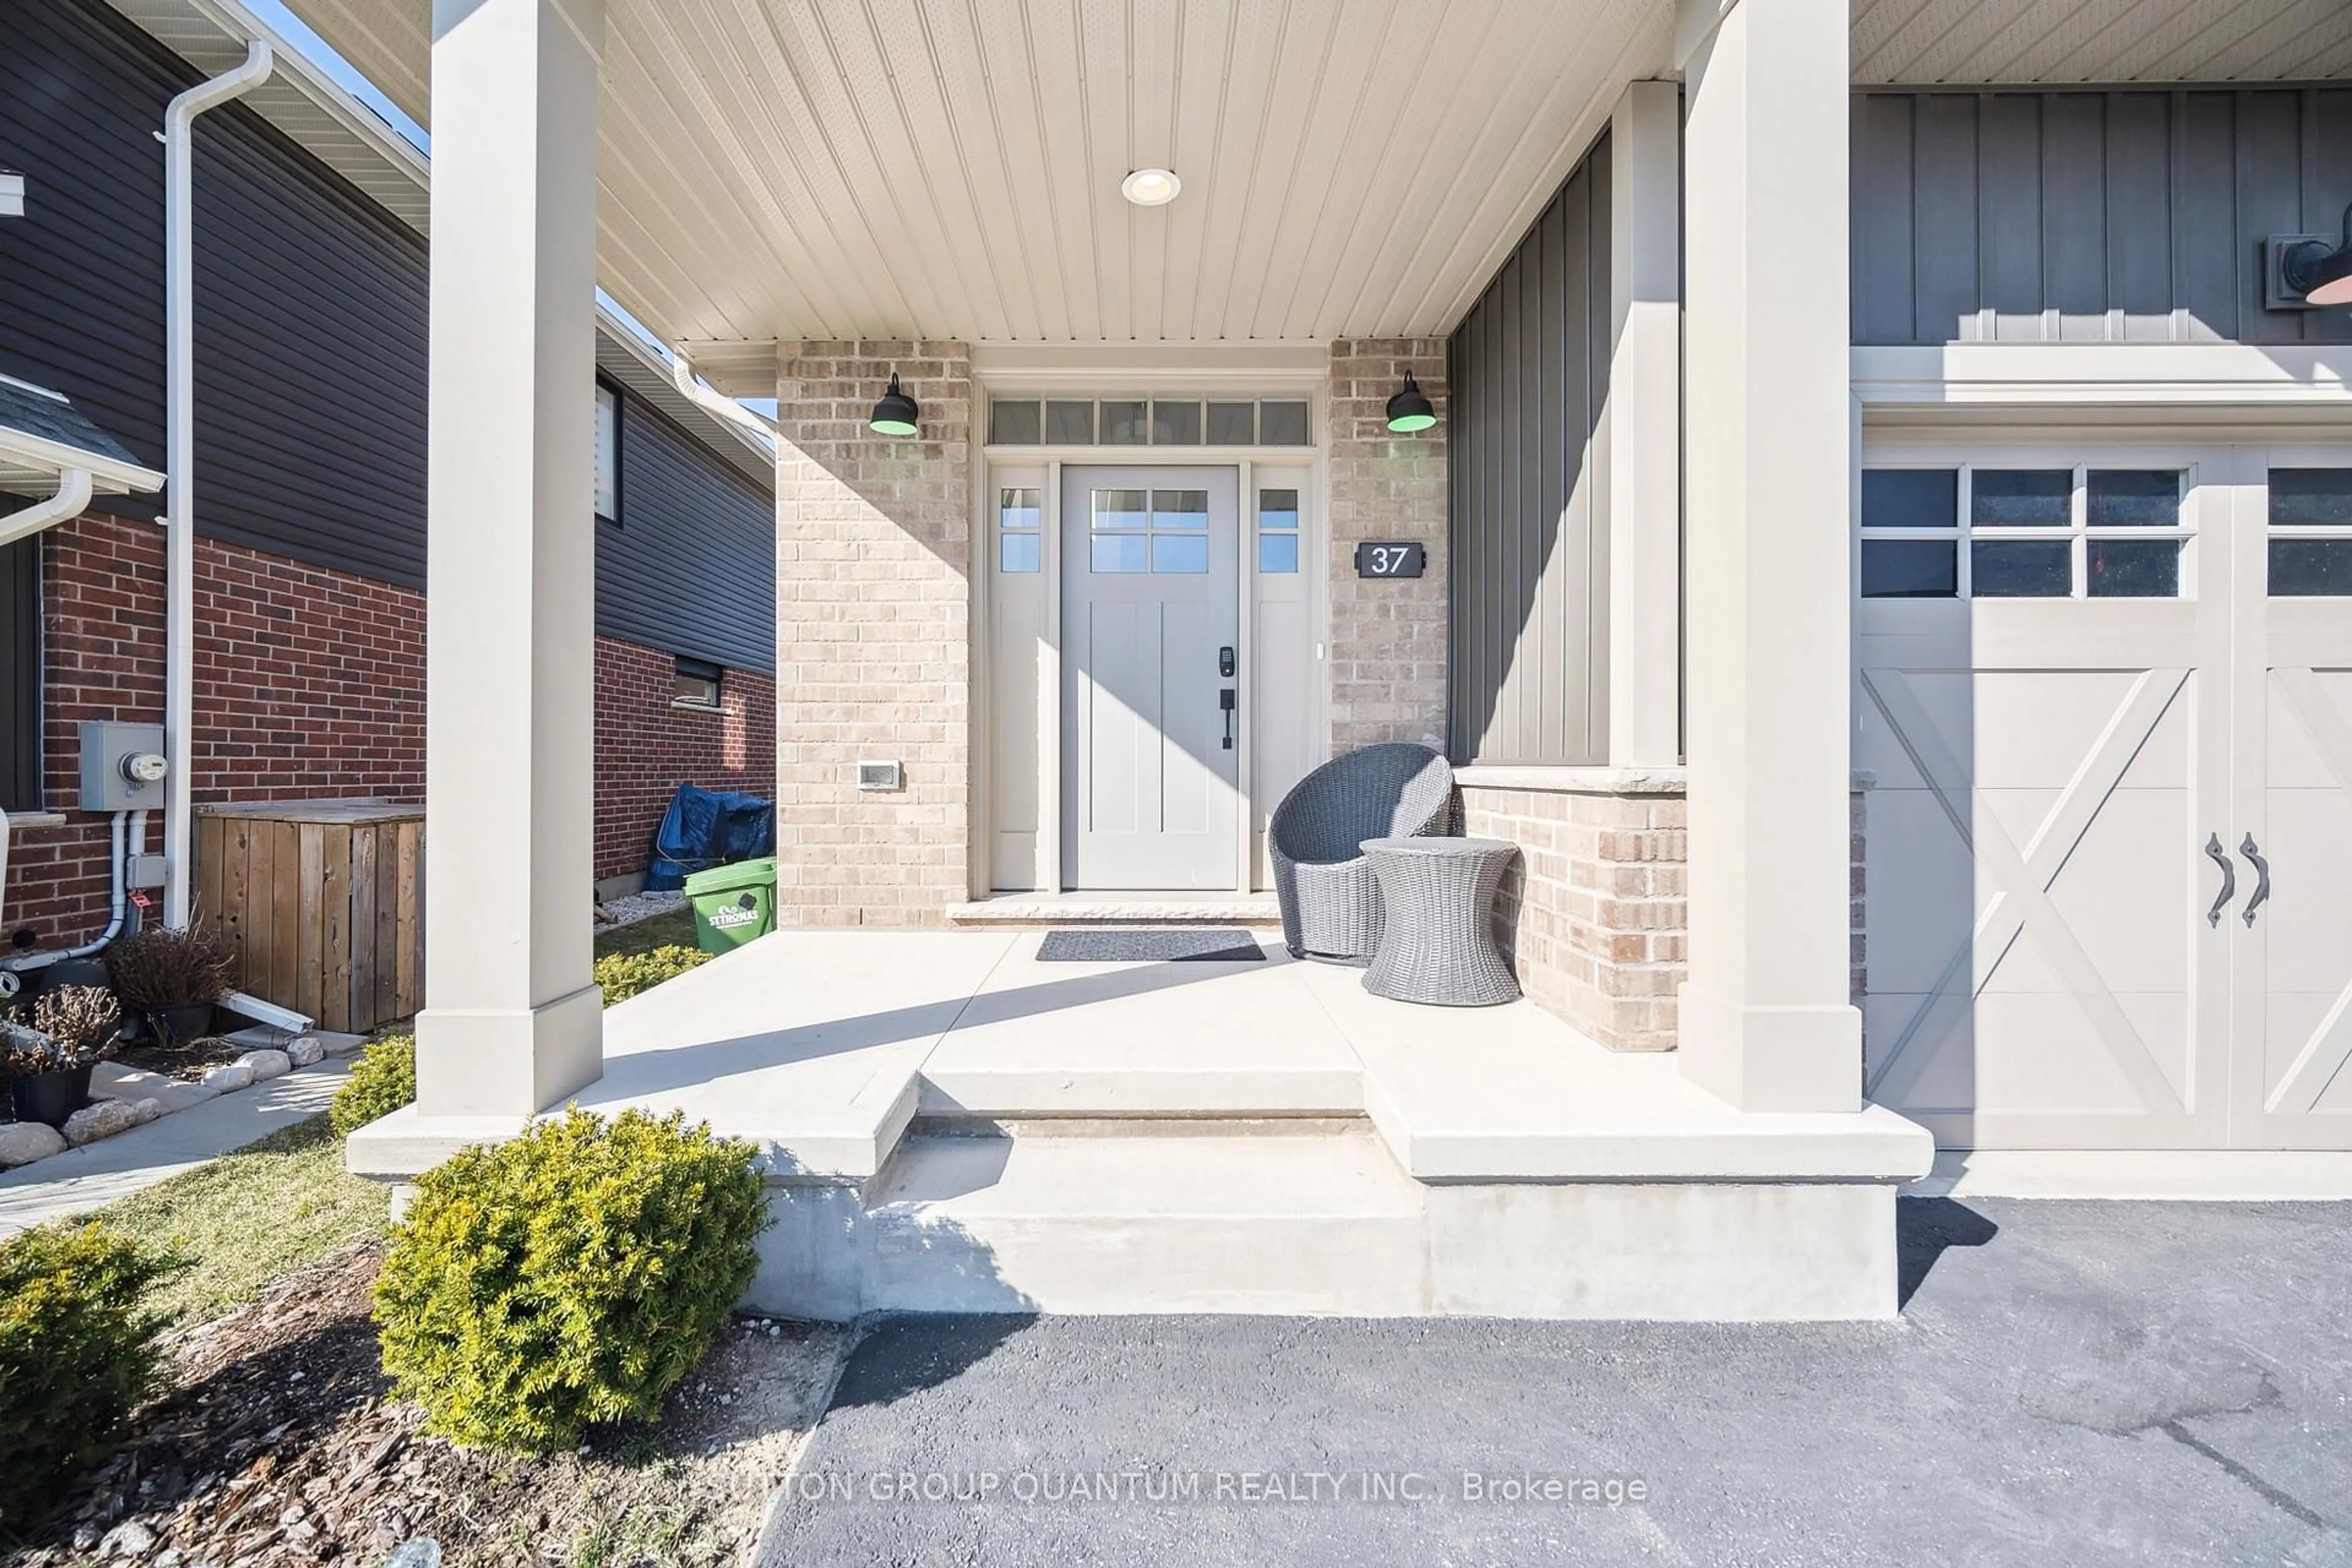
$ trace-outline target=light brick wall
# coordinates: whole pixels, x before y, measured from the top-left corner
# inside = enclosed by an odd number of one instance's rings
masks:
[[[1445,346],[1443,340],[1339,340],[1331,350],[1328,420],[1331,724],[1335,753],[1382,740],[1444,742],[1447,708],[1447,533]],[[1366,539],[1421,541],[1427,549],[1425,574],[1418,580],[1365,581],[1355,576],[1354,545]],[[1439,413],[1438,426],[1415,435],[1394,435],[1386,428],[1385,405],[1410,369]]]
[[[953,342],[800,342],[782,344],[779,367],[777,773],[780,923],[807,925],[921,925],[943,923],[947,907],[968,897],[970,766],[971,367],[968,349]],[[866,421],[892,371],[921,405],[919,436],[900,441],[874,434]],[[862,758],[902,762],[906,787],[887,794],[858,791],[855,765]]]
[[[1496,935],[1529,998],[1562,1016],[1602,1045],[1620,1050],[1668,1050],[1677,1045],[1676,994],[1686,969],[1686,809],[1675,775],[1663,772],[1643,786],[1534,789],[1485,784],[1467,773],[1461,789],[1467,834],[1509,839],[1523,850],[1497,894]],[[1866,795],[1858,789],[1852,796],[1852,1000],[1859,1006],[1866,990],[1864,851]]]
[[[1528,995],[1607,1047],[1623,1050],[1665,1050],[1675,1045],[1675,995],[1686,962],[1685,806],[1679,789],[1635,793],[1489,787],[1466,782],[1462,789],[1467,833],[1511,840],[1523,850],[1497,896],[1497,934]]]
[[[731,668],[724,670],[718,711],[676,704],[676,656],[614,637],[596,639],[595,801],[595,877],[599,879],[644,871],[650,863],[652,837],[678,783],[772,796],[775,782],[775,682],[762,672]]]

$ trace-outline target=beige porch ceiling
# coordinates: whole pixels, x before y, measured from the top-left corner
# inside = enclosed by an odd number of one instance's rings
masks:
[[[600,135],[600,279],[646,323],[717,374],[762,362],[727,346],[794,338],[950,338],[976,342],[1205,342],[1414,335],[1449,331],[1595,133],[1621,82],[1669,72],[1674,0],[608,0]],[[1853,0],[1853,69],[1858,81],[2023,83],[2290,79],[2352,75],[2352,7],[2340,0]],[[293,8],[404,109],[428,124],[428,0],[291,0]],[[1137,210],[1116,194],[1129,169],[1172,166],[1186,186],[1171,207]]]

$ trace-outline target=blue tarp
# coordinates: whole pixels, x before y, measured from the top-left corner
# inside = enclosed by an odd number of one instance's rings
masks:
[[[679,785],[655,836],[653,858],[646,884],[646,890],[677,890],[689,874],[720,865],[774,854],[775,820],[773,802],[746,792],[709,792],[689,784]]]

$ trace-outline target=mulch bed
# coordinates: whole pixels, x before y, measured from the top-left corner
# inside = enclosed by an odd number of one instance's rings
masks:
[[[465,1450],[421,1434],[422,1410],[389,1398],[368,1310],[382,1244],[369,1241],[286,1278],[249,1308],[189,1336],[178,1349],[172,1389],[142,1412],[124,1449],[74,1487],[49,1529],[17,1568],[63,1568],[115,1542],[137,1547],[132,1560],[192,1568],[263,1568],[321,1563],[375,1564],[410,1537],[434,1537],[449,1565],[559,1562],[655,1565],[737,1562],[759,1528],[765,1501],[827,1391],[838,1334],[813,1325],[738,1321],[673,1396],[658,1429],[596,1434],[592,1452],[521,1458]]]
[[[237,1045],[224,1038],[207,1037],[183,1044],[165,1046],[146,1042],[117,1046],[107,1052],[107,1059],[121,1066],[193,1082],[215,1067],[232,1064],[253,1047]]]

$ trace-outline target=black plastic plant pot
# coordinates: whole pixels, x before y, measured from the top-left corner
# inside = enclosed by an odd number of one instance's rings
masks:
[[[167,1046],[185,1045],[202,1037],[211,1030],[215,1005],[209,1000],[146,1009],[146,1022],[160,1044]]]
[[[61,1128],[68,1117],[88,1100],[93,1068],[87,1066],[77,1068],[13,1076],[9,1084],[15,1116],[21,1121],[37,1121]]]

